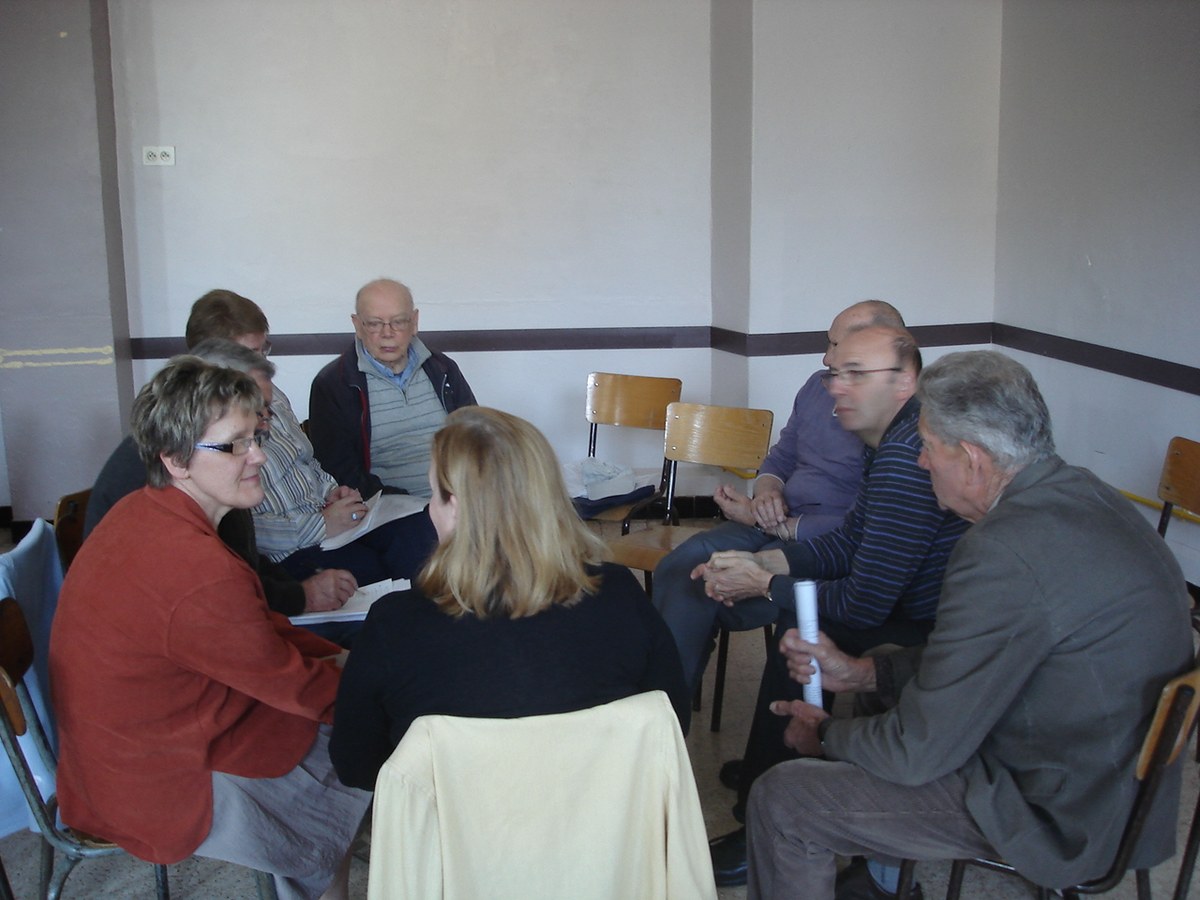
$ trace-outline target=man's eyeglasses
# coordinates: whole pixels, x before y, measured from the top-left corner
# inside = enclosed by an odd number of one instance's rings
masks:
[[[863,370],[857,370],[853,369],[837,371],[830,369],[821,373],[820,378],[824,385],[828,387],[835,381],[840,380],[850,386],[861,384],[869,374],[884,372],[899,372],[904,370],[900,367],[889,367]]]
[[[249,451],[252,444],[261,447],[265,441],[269,439],[269,431],[258,431],[252,437],[240,438],[227,443],[198,442],[193,445],[196,449],[201,449],[231,454],[235,456],[246,455]]]
[[[358,320],[367,332],[373,334],[381,333],[386,327],[393,332],[401,332],[407,330],[413,321],[410,317],[399,317],[389,320],[367,319],[360,319]]]

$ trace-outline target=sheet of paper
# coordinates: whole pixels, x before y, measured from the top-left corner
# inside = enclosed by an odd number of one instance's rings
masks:
[[[421,511],[427,503],[425,499],[409,494],[385,494],[378,492],[365,502],[368,508],[368,514],[354,527],[322,541],[320,545],[323,550],[338,549],[386,522],[405,517]]]
[[[329,622],[351,621],[364,619],[371,605],[379,598],[389,593],[411,589],[411,582],[406,579],[388,579],[364,586],[360,586],[341,609],[324,612],[306,613],[289,618],[292,623],[298,625],[308,625]]]

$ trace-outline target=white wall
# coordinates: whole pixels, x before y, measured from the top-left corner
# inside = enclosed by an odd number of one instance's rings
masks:
[[[992,320],[1000,63],[1001,3],[996,0],[911,0],[900,4],[869,0],[761,0],[755,5],[754,176],[751,331],[760,332],[824,330],[837,312],[853,300],[876,296],[897,304],[911,325]]]
[[[1004,19],[995,321],[1194,366],[1200,365],[1200,251],[1200,119],[1196,114],[1200,74],[1200,4],[1150,0],[1090,3],[1084,16],[1075,0],[1005,0]],[[1070,462],[1087,466],[1116,487],[1153,499],[1167,443],[1176,434],[1200,441],[1200,397],[1027,354],[1015,353],[1037,376],[1051,409],[1060,453]],[[1191,582],[1200,581],[1200,528],[1177,520],[1167,535]]]
[[[686,0],[466,0],[448,3],[298,0],[183,2],[115,0],[111,3],[128,257],[134,315],[144,336],[180,334],[192,299],[215,285],[228,287],[260,300],[278,333],[343,330],[356,288],[384,273],[403,279],[442,329],[692,324],[709,322],[709,93],[707,5]],[[175,144],[179,164],[172,168],[146,168],[135,162],[142,144]]]
[[[710,323],[708,7],[693,0],[582,0],[328,3],[315,0],[180,2],[113,0],[111,6],[126,244],[134,336],[181,335],[191,302],[210,287],[229,287],[261,303],[276,333],[347,331],[355,289],[380,274],[401,278],[413,289],[425,330],[701,325]],[[654,374],[665,366],[702,392],[709,390],[708,353],[626,354],[578,354],[566,365],[555,354],[458,356],[481,402],[527,411],[565,455],[580,432],[585,374],[592,368]],[[281,386],[306,415],[309,380],[326,359],[281,357]],[[147,169],[136,162],[143,144],[175,144],[178,165]],[[138,367],[145,378],[157,362]]]

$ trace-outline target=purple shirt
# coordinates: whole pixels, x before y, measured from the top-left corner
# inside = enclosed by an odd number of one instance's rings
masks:
[[[822,383],[819,370],[811,376],[796,395],[791,415],[760,469],[760,476],[773,476],[781,481],[789,516],[800,516],[796,538],[802,540],[823,533],[841,524],[847,512],[853,504],[862,478],[864,445],[857,436],[846,431],[834,415],[834,400]]]

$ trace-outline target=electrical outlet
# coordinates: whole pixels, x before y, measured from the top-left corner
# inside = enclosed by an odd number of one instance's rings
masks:
[[[175,166],[175,146],[143,146],[142,151],[142,159],[143,165],[150,166]]]

